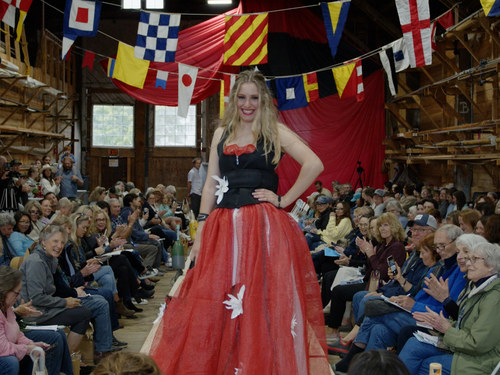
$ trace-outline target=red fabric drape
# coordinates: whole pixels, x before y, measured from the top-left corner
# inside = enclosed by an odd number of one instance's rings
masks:
[[[175,61],[200,68],[198,74],[191,103],[196,104],[220,91],[220,84],[223,74],[217,72],[237,73],[240,68],[223,65],[223,42],[225,31],[224,14],[212,18],[204,22],[179,32],[179,38]],[[111,79],[116,86],[129,95],[141,101],[155,105],[178,106],[178,74],[169,74],[165,90],[159,87],[155,88],[157,70],[178,73],[178,63],[159,63],[151,62],[143,89],[133,87],[115,79]],[[241,13],[241,6],[227,13],[228,15]],[[106,71],[107,65],[107,59],[100,62]]]
[[[320,158],[324,164],[325,168],[323,172],[318,178],[327,189],[331,190],[331,182],[336,179],[342,183],[350,182],[354,185],[358,179],[357,166],[357,160],[361,161],[365,172],[363,179],[363,184],[378,188],[386,181],[386,175],[381,173],[382,164],[384,157],[384,147],[381,142],[385,137],[384,81],[383,73],[380,69],[364,80],[365,100],[358,102],[353,98],[340,100],[338,95],[328,97],[309,103],[308,107],[280,112],[281,121],[287,125],[303,139]],[[280,178],[279,192],[285,194],[295,182],[301,166],[287,155],[285,155],[277,170]],[[303,195],[303,199],[315,191],[314,185]]]

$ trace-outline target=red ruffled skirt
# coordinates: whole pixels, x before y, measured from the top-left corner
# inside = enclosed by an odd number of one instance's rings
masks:
[[[273,374],[279,375],[330,374],[327,354],[324,321],[318,282],[304,236],[295,222],[286,212],[277,209],[270,203],[245,206],[239,209],[215,209],[205,224],[202,235],[201,250],[196,265],[186,276],[181,286],[166,310],[152,345],[151,354],[164,374],[242,375]]]

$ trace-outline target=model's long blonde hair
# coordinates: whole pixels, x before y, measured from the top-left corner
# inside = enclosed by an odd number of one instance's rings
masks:
[[[267,156],[270,152],[274,150],[274,156],[272,163],[278,165],[281,155],[281,146],[279,138],[278,124],[278,114],[270,91],[261,72],[248,70],[240,72],[230,93],[228,106],[225,111],[225,114],[219,126],[224,129],[223,137],[227,136],[224,146],[232,142],[236,136],[237,127],[240,122],[240,118],[237,105],[239,92],[242,84],[247,83],[254,83],[257,87],[259,94],[259,107],[252,125],[252,130],[255,144],[262,139],[264,144],[264,154]]]

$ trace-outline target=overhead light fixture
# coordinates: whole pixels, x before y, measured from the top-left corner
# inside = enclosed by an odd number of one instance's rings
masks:
[[[232,4],[232,0],[208,0],[208,4],[211,5],[230,4]]]

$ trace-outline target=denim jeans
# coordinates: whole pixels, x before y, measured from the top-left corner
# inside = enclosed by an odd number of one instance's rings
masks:
[[[321,236],[315,233],[310,233],[310,232],[305,234],[305,237],[310,251],[312,251],[318,246],[325,243],[321,240]]]
[[[60,329],[56,331],[29,331],[24,333],[26,337],[35,342],[43,342],[51,345],[57,343],[58,346],[45,353],[45,361],[48,375],[59,375],[61,372],[67,375],[73,375],[73,368],[66,335],[64,331]]]
[[[16,356],[13,355],[11,356],[0,357],[0,375],[3,375],[18,374],[20,370],[20,363]]]
[[[101,266],[101,268],[97,272],[93,274],[94,278],[95,282],[96,281],[105,288],[110,289],[114,295],[115,294],[118,293],[117,289],[115,276],[113,271],[111,267],[109,266]]]
[[[372,293],[368,291],[362,291],[357,293],[356,293],[353,298],[352,305],[355,321],[357,323],[359,319],[364,316],[364,308],[367,301],[377,299],[381,299],[381,297],[375,296],[370,296],[366,297],[367,294]]]
[[[418,341],[414,336],[408,340],[403,349],[399,355],[400,358],[410,371],[412,375],[425,375],[429,374],[429,364],[436,362],[442,364],[442,375],[450,375],[453,356],[453,354],[448,354],[438,350],[435,346]]]
[[[365,317],[357,336],[355,342],[363,343],[366,344],[366,350],[377,349],[385,349],[394,346],[397,342],[398,335],[401,328],[410,325],[415,325],[416,321],[409,312],[396,312],[376,317]]]
[[[103,287],[101,288],[95,288],[85,288],[85,292],[92,295],[97,295],[101,296],[105,299],[108,304],[109,308],[109,313],[111,324],[112,331],[115,331],[119,329],[119,324],[117,316],[113,293],[108,289]]]
[[[92,312],[92,317],[95,323],[94,330],[94,335],[95,351],[100,352],[112,351],[112,333],[110,316],[108,303],[101,295],[91,295],[87,297],[81,298],[82,304],[89,308]]]

